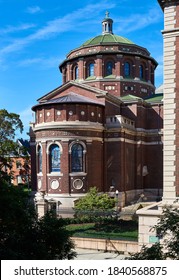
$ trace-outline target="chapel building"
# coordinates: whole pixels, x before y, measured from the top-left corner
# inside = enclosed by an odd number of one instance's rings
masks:
[[[105,192],[111,195],[118,194],[120,208],[138,200],[141,194],[145,195],[146,200],[155,200],[159,198],[162,192],[163,178],[162,162],[163,158],[162,147],[163,107],[163,98],[162,89],[156,92],[154,82],[157,63],[146,48],[139,46],[127,39],[113,33],[113,22],[108,12],[102,22],[102,34],[86,41],[79,47],[69,52],[59,68],[63,78],[62,85],[38,99],[38,104],[32,108],[37,118],[30,128],[32,184],[33,190],[39,193],[44,192],[46,200],[55,200],[61,208],[73,207],[76,200],[87,193],[90,188],[96,186],[99,192]]]

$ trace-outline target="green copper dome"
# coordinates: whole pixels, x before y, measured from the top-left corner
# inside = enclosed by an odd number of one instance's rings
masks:
[[[95,45],[103,45],[107,43],[107,44],[109,43],[113,43],[117,44],[115,43],[130,44],[135,44],[132,41],[126,38],[116,35],[109,33],[101,35],[100,35],[92,38],[88,40],[81,45],[81,47]]]
[[[133,42],[124,37],[119,36],[114,34],[113,31],[113,20],[109,17],[109,13],[110,12],[106,11],[106,17],[103,19],[102,24],[102,35],[97,36],[90,39],[85,42],[81,45],[81,47],[97,45],[114,44],[121,44],[119,43],[126,44],[134,44]]]

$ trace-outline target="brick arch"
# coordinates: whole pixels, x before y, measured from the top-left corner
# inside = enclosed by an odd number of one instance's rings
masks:
[[[86,143],[85,145],[84,141],[74,140],[76,141],[72,141],[69,145],[69,152],[71,155],[71,150],[73,145],[75,144],[79,144],[82,145],[83,149],[84,149],[83,152],[86,153],[87,152]]]
[[[124,57],[123,61],[122,62],[122,69],[121,73],[124,78],[125,78],[125,64],[128,63],[129,63],[130,67],[130,77],[133,78],[135,77],[135,71],[134,67],[136,64],[136,62],[134,58],[132,57]]]
[[[71,72],[72,80],[76,80],[77,79],[76,74],[76,68],[79,67],[77,62],[74,62],[71,66]],[[78,70],[79,72],[79,69]],[[79,74],[78,73],[78,75],[79,75]]]
[[[38,148],[41,147],[42,151],[42,155],[43,153],[43,148],[41,142],[37,142],[36,147],[36,154],[38,154]]]
[[[70,172],[82,172],[84,173],[86,169],[86,154],[87,148],[86,150],[86,145],[83,141],[79,141],[75,140],[77,141],[72,141],[69,145],[70,164]],[[76,160],[74,162],[74,154],[72,154],[72,147],[75,145],[79,145],[81,146],[83,150],[82,151],[82,156],[77,156],[77,158],[80,158],[79,162],[79,166],[78,163],[76,167]],[[76,158],[76,154],[75,157]],[[79,171],[78,169],[79,167]]]
[[[96,67],[96,62],[95,58],[90,58],[86,60],[85,63],[85,78],[84,76],[85,79],[89,77],[90,76],[89,73],[89,66],[90,64],[94,64],[94,77],[96,73],[95,65]]]
[[[41,173],[42,172],[42,168],[43,156],[43,148],[41,143],[39,143],[41,142],[37,143],[36,148],[36,159],[37,169],[38,171],[36,172]],[[39,149],[41,149],[41,161],[42,161],[40,165],[40,156]]]
[[[108,76],[107,69],[107,65],[110,61],[113,65],[112,74],[115,75],[116,75],[116,62],[117,62],[115,58],[111,56],[109,56],[104,59],[104,63],[103,76]]]
[[[61,153],[62,154],[63,153],[63,149],[61,143],[59,141],[55,140],[50,142],[49,142],[46,147],[46,153],[49,154],[49,150],[51,145],[55,144],[59,146]]]
[[[139,65],[139,74],[139,78],[146,81],[148,76],[148,70],[146,62],[143,60],[142,60]],[[143,78],[140,74],[141,69],[140,68],[143,67]]]

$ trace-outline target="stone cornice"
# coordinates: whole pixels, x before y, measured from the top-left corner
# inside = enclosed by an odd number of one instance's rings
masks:
[[[80,130],[85,130],[85,131],[90,129],[91,130],[98,131],[102,131],[104,128],[102,124],[98,123],[89,122],[75,121],[63,121],[61,122],[52,122],[36,124],[33,128],[33,131],[46,130],[51,130],[56,129],[60,130],[63,129],[63,130],[67,129],[74,130],[76,131],[77,129]]]
[[[162,9],[164,10],[165,7],[175,6],[179,4],[179,0],[158,0],[159,3]]]

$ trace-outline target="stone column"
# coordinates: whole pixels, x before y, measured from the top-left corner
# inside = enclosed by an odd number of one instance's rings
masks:
[[[179,35],[179,29],[176,25],[176,17],[179,16],[177,13],[176,5],[168,3],[170,1],[164,1],[169,4],[164,8],[164,29],[163,33],[164,43],[164,177],[163,200],[167,202],[168,201],[174,201],[179,193],[178,185],[179,183],[179,142],[179,125],[177,128],[177,123],[179,123],[179,74],[178,70],[179,66],[179,56],[177,56],[177,50],[179,47],[179,43],[177,39]]]
[[[44,197],[44,192],[40,192],[42,193],[37,194],[35,199],[36,201],[36,210],[39,218],[43,217],[47,212],[48,210],[48,203],[46,199]]]

